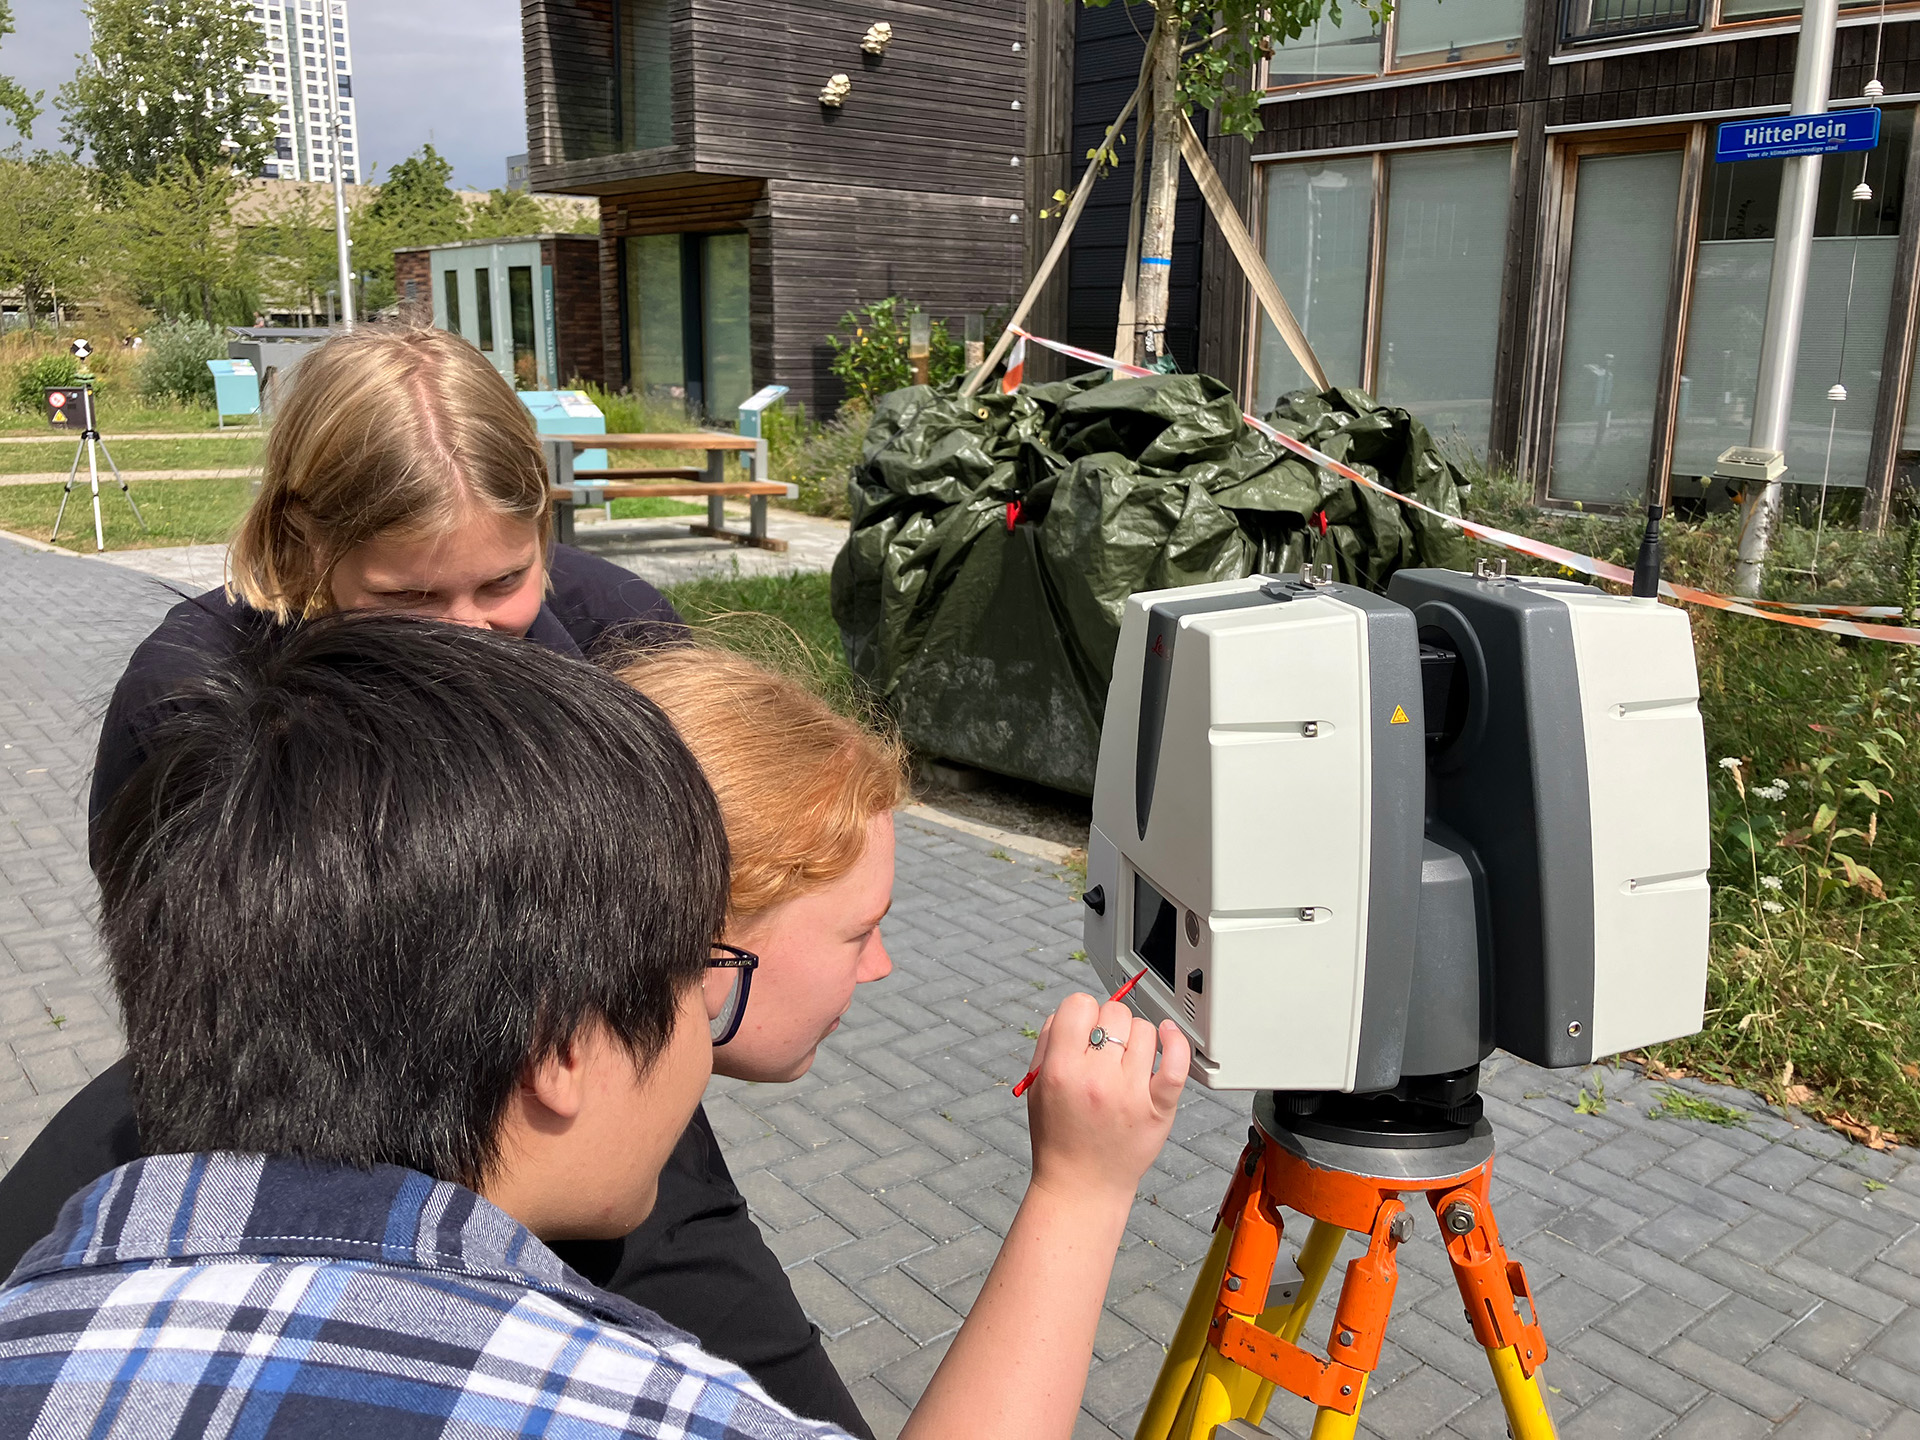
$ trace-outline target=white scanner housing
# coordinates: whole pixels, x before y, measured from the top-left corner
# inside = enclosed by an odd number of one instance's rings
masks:
[[[1125,611],[1103,730],[1088,856],[1086,951],[1109,988],[1147,966],[1131,998],[1141,1015],[1176,1020],[1195,1044],[1194,1076],[1212,1088],[1374,1093],[1403,1079],[1465,1070],[1498,1046],[1556,1067],[1694,1032],[1703,1023],[1708,919],[1706,768],[1690,630],[1683,611],[1558,582],[1475,578],[1444,571],[1403,571],[1383,598],[1353,587],[1260,578],[1132,596]]]

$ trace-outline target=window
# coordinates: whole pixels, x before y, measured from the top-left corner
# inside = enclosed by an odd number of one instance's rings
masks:
[[[1268,165],[1265,170],[1264,247],[1267,263],[1332,384],[1357,385],[1363,382],[1364,341],[1373,202],[1373,158],[1362,157]],[[1257,414],[1269,410],[1281,394],[1312,384],[1264,314],[1260,320],[1255,397]]]
[[[1870,152],[1832,155],[1823,159],[1806,305],[1797,357],[1787,451],[1789,479],[1800,484],[1864,485],[1879,391],[1913,111],[1884,111],[1880,146]],[[1679,476],[1706,476],[1724,449],[1750,441],[1761,336],[1765,323],[1782,161],[1754,161],[1711,166],[1697,247],[1671,469]],[[1850,192],[1863,178],[1872,186],[1874,200],[1855,203]],[[1848,392],[1838,408],[1826,397],[1836,380]]]
[[[692,412],[723,418],[735,411],[752,391],[749,280],[749,239],[744,233],[641,236],[626,241],[626,316],[630,384],[641,393],[684,400]]]
[[[1325,10],[1297,39],[1277,48],[1268,61],[1267,82],[1270,87],[1286,86],[1330,79],[1380,75],[1382,66],[1382,29],[1361,4],[1349,2],[1341,7],[1341,19],[1337,24]]]
[[[450,333],[463,334],[460,298],[459,272],[455,269],[447,269],[443,274],[444,305],[446,314],[445,327]]]
[[[1611,504],[1635,504],[1647,489],[1675,239],[1682,158],[1678,149],[1584,155],[1577,160],[1570,255],[1548,489],[1551,500]]]
[[[485,352],[493,352],[495,336],[494,331],[490,270],[483,267],[475,269],[475,305],[478,348]]]
[[[1702,22],[1703,0],[1565,0],[1563,39],[1568,42],[1611,39],[1624,36],[1699,28]]]
[[[673,77],[669,0],[619,0],[619,23],[622,63],[623,150],[643,150],[673,143],[672,121]]]
[[[1412,68],[1449,63],[1495,60],[1518,56],[1523,10],[1521,0],[1408,0],[1393,9],[1395,68]]]
[[[1455,150],[1401,152],[1389,155],[1376,387],[1381,400],[1411,410],[1438,438],[1451,434],[1484,456],[1489,437],[1512,165],[1511,147],[1491,145]]]
[[[539,381],[535,347],[535,331],[532,271],[531,266],[510,266],[508,272],[510,327],[514,381],[517,387],[529,389],[537,388]]]

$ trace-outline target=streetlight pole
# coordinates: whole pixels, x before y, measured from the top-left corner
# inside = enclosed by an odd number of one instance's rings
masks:
[[[1783,165],[1767,311],[1760,355],[1750,448],[1784,454],[1787,447],[1795,370],[1803,321],[1822,156],[1809,155],[1787,158]],[[1827,111],[1839,0],[1804,0],[1792,96],[1793,115],[1819,114]],[[1734,587],[1736,595],[1755,598],[1760,592],[1764,565],[1783,502],[1783,481],[1776,478],[1749,492],[1743,519]]]
[[[328,68],[331,108],[332,175],[336,229],[336,241],[342,321],[345,329],[351,330],[355,323],[355,308],[351,280],[352,272],[342,162],[341,108],[338,72],[331,53],[332,43],[330,29],[326,45],[329,53],[324,57]]]

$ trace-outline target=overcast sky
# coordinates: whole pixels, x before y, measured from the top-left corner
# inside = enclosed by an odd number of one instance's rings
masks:
[[[456,186],[488,190],[505,184],[505,156],[526,150],[519,7],[515,0],[348,0],[355,101],[360,110],[361,154],[373,164],[374,178],[428,141],[453,164]],[[15,33],[0,41],[0,74],[11,75],[30,91],[46,91],[31,144],[48,148],[59,146],[60,116],[52,109],[55,92],[72,74],[89,35],[82,0],[14,0]],[[0,119],[0,149],[21,139],[6,120]]]

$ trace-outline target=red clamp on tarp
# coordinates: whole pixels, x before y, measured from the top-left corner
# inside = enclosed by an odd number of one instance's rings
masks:
[[[1325,509],[1318,511],[1315,515],[1315,520],[1318,525],[1321,535],[1324,536],[1328,533],[1329,527]]]
[[[1006,529],[1008,533],[1012,532],[1022,512],[1022,503],[1018,500],[1009,500],[1006,505]]]

